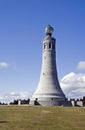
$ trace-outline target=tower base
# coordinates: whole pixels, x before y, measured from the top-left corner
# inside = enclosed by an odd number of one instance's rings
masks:
[[[48,106],[71,106],[71,102],[66,99],[52,98],[43,98],[37,99],[39,98],[33,99],[33,97],[30,101],[30,105],[35,105]]]

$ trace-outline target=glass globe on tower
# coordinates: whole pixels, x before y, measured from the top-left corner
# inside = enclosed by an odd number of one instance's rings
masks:
[[[45,29],[45,31],[46,35],[50,35],[51,36],[54,31],[53,27],[51,25],[47,25]]]

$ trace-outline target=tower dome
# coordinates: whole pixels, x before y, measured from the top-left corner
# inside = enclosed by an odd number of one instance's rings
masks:
[[[53,27],[51,25],[47,25],[45,29],[46,36],[47,35],[52,35],[52,34],[54,31]]]

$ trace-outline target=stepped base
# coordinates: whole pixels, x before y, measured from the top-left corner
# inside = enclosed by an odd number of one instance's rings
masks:
[[[30,101],[30,105],[35,105],[48,106],[71,106],[71,103],[66,99],[52,98],[43,98],[39,99],[35,98],[37,99],[31,99]]]

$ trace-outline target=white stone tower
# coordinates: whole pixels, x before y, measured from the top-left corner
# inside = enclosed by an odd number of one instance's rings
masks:
[[[46,36],[45,37],[43,40],[42,45],[42,66],[40,78],[38,86],[30,101],[30,104],[33,105],[52,106],[58,106],[65,105],[67,101],[67,100],[59,84],[57,72],[56,63],[56,39],[52,37],[52,34],[54,30],[49,24],[45,29]]]

